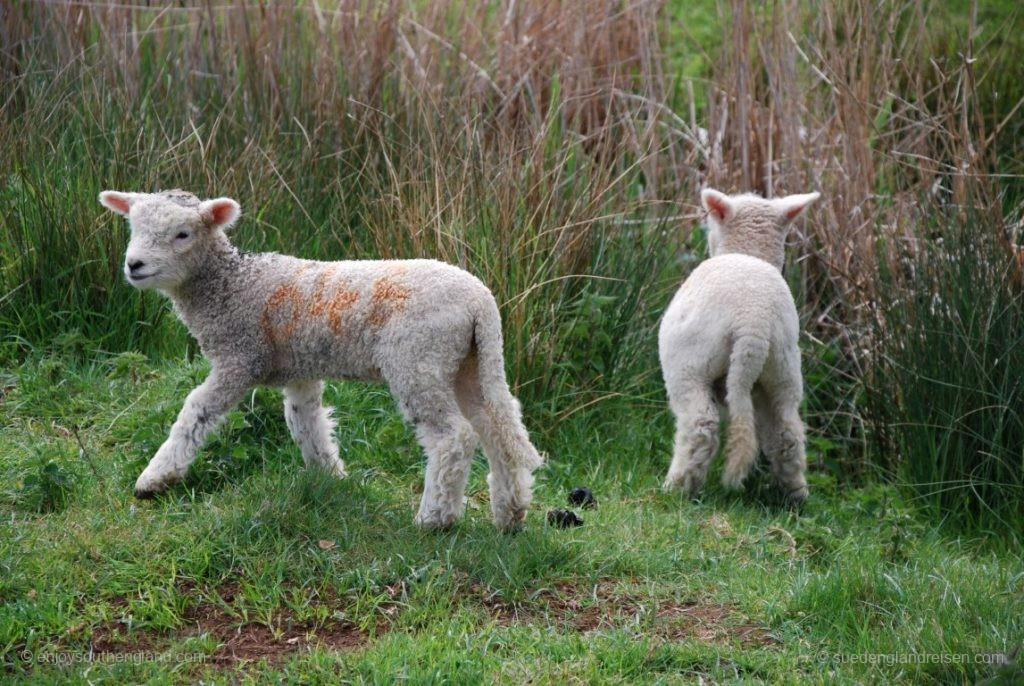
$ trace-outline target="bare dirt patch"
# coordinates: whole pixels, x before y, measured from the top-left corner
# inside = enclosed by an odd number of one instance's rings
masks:
[[[368,641],[368,637],[354,623],[339,619],[330,619],[320,622],[308,619],[298,620],[291,608],[282,608],[269,624],[240,620],[238,615],[215,603],[201,602],[187,611],[184,616],[194,635],[206,634],[216,638],[219,645],[212,658],[215,662],[255,661],[264,658],[273,662],[291,653],[305,651],[318,646],[341,650],[357,648]],[[234,605],[237,589],[228,588],[220,591],[221,599],[230,606]]]
[[[764,627],[745,619],[733,608],[726,605],[709,603],[690,603],[678,604],[668,603],[660,606],[656,614],[659,635],[669,640],[696,640],[709,643],[737,643],[745,648],[767,647],[778,643],[777,639]]]
[[[564,630],[586,633],[627,628],[657,636],[667,641],[693,640],[718,644],[739,644],[745,648],[766,647],[777,643],[777,639],[764,627],[744,617],[735,607],[708,601],[680,601],[646,596],[620,588],[608,581],[589,587],[565,582],[528,594],[532,601],[518,603],[509,602],[494,592],[476,583],[466,585],[464,592],[501,624],[532,623],[549,623],[558,625]]]
[[[292,654],[322,647],[340,651],[356,649],[368,643],[370,636],[354,623],[337,617],[333,609],[339,606],[338,600],[330,598],[320,602],[328,607],[325,620],[298,619],[292,609],[283,606],[269,622],[246,620],[236,598],[241,597],[238,585],[227,584],[201,592],[191,583],[178,585],[182,593],[199,598],[183,613],[184,627],[171,634],[149,630],[139,630],[126,634],[120,623],[109,623],[93,631],[90,645],[94,651],[117,652],[158,651],[171,640],[203,636],[212,637],[217,643],[217,649],[207,657],[207,663],[231,665],[265,659],[269,662],[276,662]],[[381,623],[377,629],[386,630],[386,624]],[[114,601],[116,606],[128,604]]]
[[[769,647],[779,642],[765,627],[745,617],[734,606],[703,600],[685,601],[651,596],[639,588],[605,581],[592,585],[565,582],[534,590],[514,600],[462,573],[456,581],[455,596],[480,607],[500,625],[544,624],[557,626],[561,631],[587,633],[625,629],[670,642],[691,641],[748,648]],[[300,619],[292,609],[284,606],[271,619],[246,617],[240,585],[226,583],[210,590],[186,581],[178,586],[180,592],[192,601],[182,615],[183,627],[171,633],[151,630],[126,631],[120,622],[112,622],[93,631],[92,650],[112,652],[159,651],[173,640],[203,636],[215,639],[217,646],[206,662],[225,667],[265,660],[275,664],[291,655],[319,648],[342,651],[359,649],[370,641],[370,635],[355,624],[340,617],[343,601],[333,597],[320,597],[310,600],[309,607],[321,606],[322,611],[309,613],[321,619]],[[376,632],[388,631],[388,618],[401,611],[406,588],[400,582],[385,588],[392,601],[383,603]],[[127,607],[127,601],[119,598],[113,605]]]

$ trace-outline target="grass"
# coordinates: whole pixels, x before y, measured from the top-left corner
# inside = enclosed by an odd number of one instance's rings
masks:
[[[977,234],[997,246],[1002,261],[1018,259],[1024,213],[1023,90],[1015,70],[1024,56],[1022,13],[1012,0],[984,2],[669,2],[477,3],[340,0],[263,6],[185,2],[159,8],[133,3],[15,3],[0,16],[0,251],[0,364],[14,365],[55,343],[171,359],[196,356],[196,348],[157,294],[121,298],[124,222],[97,207],[98,191],[180,188],[240,199],[245,216],[234,238],[243,247],[320,258],[435,257],[463,266],[489,284],[503,310],[510,375],[518,395],[544,415],[539,429],[552,437],[563,419],[619,401],[655,408],[663,397],[653,344],[660,315],[687,270],[703,256],[696,199],[702,186],[775,195],[818,189],[823,196],[792,236],[787,269],[806,335],[807,418],[812,442],[824,467],[846,483],[863,484],[881,475],[920,486],[934,480],[931,450],[897,450],[887,437],[909,424],[930,433],[931,419],[908,405],[877,413],[875,400],[912,397],[880,384],[891,356],[873,333],[884,298],[910,302],[921,293],[913,280],[886,280],[905,263],[940,248],[933,228],[975,217]],[[1007,517],[999,499],[1020,511],[1020,455],[1014,443],[1001,455],[971,442],[951,464],[987,463],[983,473],[1010,476],[942,506],[965,510],[964,529],[1020,537],[1022,517]],[[942,472],[938,488],[962,495],[963,473]],[[1013,408],[1017,391],[1005,383],[995,404]],[[954,289],[969,295],[973,284],[966,264]],[[1005,379],[1024,375],[1015,361]]]
[[[0,554],[0,647],[5,677],[39,681],[408,681],[970,683],[991,677],[1020,681],[1019,668],[995,669],[990,658],[1022,643],[1020,351],[1024,138],[1021,10],[1013,0],[932,1],[471,3],[341,0],[257,6],[185,2],[158,9],[131,2],[13,3],[0,8]],[[129,292],[119,276],[126,228],[95,203],[99,190],[175,188],[240,199],[245,215],[233,239],[242,247],[320,258],[435,257],[466,267],[493,288],[503,312],[509,373],[538,444],[550,453],[526,531],[506,538],[489,525],[483,462],[474,464],[467,518],[450,533],[423,534],[410,525],[421,479],[420,453],[383,388],[331,385],[351,478],[326,482],[302,470],[272,391],[256,391],[206,447],[185,484],[152,503],[131,500],[132,481],[162,441],[184,395],[206,372],[196,348],[159,295]],[[658,491],[672,436],[653,343],[659,316],[682,278],[704,254],[695,202],[704,185],[770,194],[821,190],[822,199],[792,235],[786,274],[801,312],[812,500],[799,514],[784,509],[762,473],[744,496],[726,495],[714,484],[697,503]],[[88,650],[199,652],[204,663],[51,666],[19,657]],[[543,516],[582,483],[601,501],[580,529],[553,530]]]
[[[978,221],[969,215],[959,224],[933,227],[938,240],[907,259],[898,271],[883,275],[889,287],[880,302],[879,319],[873,332],[882,354],[875,382],[867,385],[867,405],[885,431],[879,433],[880,453],[890,457],[883,466],[914,487],[919,497],[931,505],[936,516],[954,520],[958,524],[1000,536],[1002,531],[1013,531],[1024,518],[1024,428],[1020,407],[1024,404],[1024,298],[1021,265],[987,234],[976,232]],[[902,280],[913,280],[913,289],[901,285]],[[899,398],[898,411],[891,398]]]
[[[910,507],[895,488],[878,485],[852,489],[823,473],[811,474],[812,499],[799,514],[786,508],[762,471],[743,495],[726,494],[713,482],[700,502],[657,489],[670,452],[671,422],[665,411],[637,411],[628,406],[571,416],[555,437],[539,438],[551,461],[539,475],[536,504],[522,533],[503,537],[490,524],[482,456],[473,465],[466,518],[449,533],[423,533],[411,524],[423,473],[419,451],[383,387],[333,383],[327,397],[337,407],[350,477],[339,482],[306,472],[281,418],[279,394],[261,389],[234,412],[196,463],[186,483],[152,502],[135,502],[130,495],[134,478],[162,439],[184,393],[206,373],[204,362],[155,363],[138,354],[81,358],[60,350],[14,367],[3,379],[0,571],[0,661],[8,678],[82,682],[293,681],[410,682],[669,683],[698,679],[758,683],[971,683],[997,673],[991,664],[899,663],[901,654],[969,655],[978,661],[1013,652],[1023,631],[1022,573],[1016,551],[1000,545],[951,537]],[[204,662],[51,665],[37,656],[86,652],[91,647],[113,653],[202,654]],[[599,498],[581,528],[562,530],[545,525],[544,510],[565,506],[568,489],[583,483]],[[61,483],[43,486],[48,464]]]

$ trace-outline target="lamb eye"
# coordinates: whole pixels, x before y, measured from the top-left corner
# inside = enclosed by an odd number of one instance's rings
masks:
[[[185,239],[189,237],[189,233],[182,231],[177,234],[176,239]]]

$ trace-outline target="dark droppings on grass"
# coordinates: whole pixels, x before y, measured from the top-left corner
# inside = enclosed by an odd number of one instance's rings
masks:
[[[570,505],[589,509],[595,507],[597,503],[596,499],[592,491],[588,488],[582,487],[578,487],[569,492],[568,501]]]
[[[574,512],[564,509],[558,509],[547,512],[547,518],[548,524],[557,528],[570,528],[580,526],[584,524],[584,520]]]
[[[298,619],[290,608],[283,607],[273,617],[270,624],[243,620],[242,613],[229,610],[237,605],[235,599],[240,596],[240,588],[235,584],[224,584],[211,592],[197,593],[194,583],[188,582],[178,588],[187,595],[196,595],[200,598],[183,613],[184,624],[178,631],[167,633],[141,629],[126,636],[118,622],[104,624],[93,632],[91,647],[95,652],[117,652],[158,651],[172,640],[206,636],[216,640],[218,646],[206,659],[207,664],[227,666],[265,659],[272,664],[292,654],[319,648],[341,651],[357,649],[370,642],[370,636],[354,623],[332,615],[327,620]],[[387,623],[379,622],[376,633],[387,630]],[[113,605],[127,607],[127,601],[118,598]],[[333,608],[339,603],[329,598],[325,604]],[[215,594],[220,602],[212,599]]]

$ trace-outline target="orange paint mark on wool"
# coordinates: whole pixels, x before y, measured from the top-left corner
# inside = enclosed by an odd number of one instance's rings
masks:
[[[319,272],[316,277],[314,284],[314,290],[310,301],[309,314],[314,317],[318,317],[324,313],[328,308],[331,299],[325,296],[329,280],[333,278],[337,271],[336,266],[328,266]]]
[[[272,293],[265,306],[261,322],[263,331],[267,338],[275,343],[292,335],[296,328],[303,302],[302,294],[293,283],[287,283],[279,287]]]
[[[368,321],[373,326],[380,326],[384,324],[396,313],[405,309],[407,301],[411,295],[411,290],[394,281],[391,277],[383,277],[374,284],[372,299],[372,309]]]
[[[359,298],[359,294],[354,291],[342,289],[337,292],[330,301],[327,309],[328,315],[328,323],[333,333],[338,334],[341,329],[341,322],[343,313],[355,305]]]
[[[320,317],[326,313],[329,327],[334,334],[340,333],[342,326],[342,319],[345,311],[353,307],[359,299],[359,293],[346,288],[337,289],[332,294],[329,283],[337,273],[338,268],[332,265],[327,267],[318,274],[310,303],[309,314],[313,317]]]

